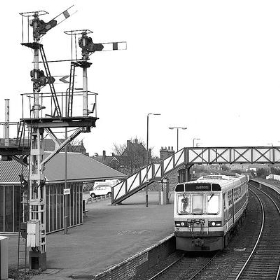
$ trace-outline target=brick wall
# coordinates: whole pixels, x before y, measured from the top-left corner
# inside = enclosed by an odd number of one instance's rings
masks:
[[[157,264],[175,251],[176,243],[174,235],[173,234],[168,237],[164,239],[157,244],[135,255],[121,263],[117,265],[112,267],[105,271],[93,277],[93,279],[100,280],[116,279],[129,280],[141,279],[141,275],[145,273],[150,268]]]
[[[168,178],[169,182],[169,190],[172,191],[173,191],[178,182],[178,169],[180,168],[177,168],[168,173],[168,175],[164,177]],[[155,191],[157,191],[161,189],[161,183],[159,182],[155,182],[150,185],[149,184],[149,189]]]

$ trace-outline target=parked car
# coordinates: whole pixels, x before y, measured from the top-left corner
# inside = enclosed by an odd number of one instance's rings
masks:
[[[116,185],[119,181],[117,180],[107,180],[105,181],[99,182],[95,182],[93,188],[90,192],[90,196],[94,198],[94,197],[103,196],[110,196],[112,192],[112,187]]]
[[[90,191],[90,195],[93,199],[95,197],[107,195],[110,196],[112,191],[111,190],[111,186],[105,185],[103,186],[102,185],[94,187],[92,191]]]

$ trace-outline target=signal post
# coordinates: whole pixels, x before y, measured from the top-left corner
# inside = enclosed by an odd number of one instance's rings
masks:
[[[79,46],[82,50],[82,59],[71,59],[70,76],[70,80],[66,92],[62,93],[57,93],[54,87],[55,78],[51,75],[43,46],[40,42],[42,37],[50,30],[68,18],[73,14],[72,6],[48,22],[43,21],[41,17],[48,14],[46,11],[38,11],[23,13],[19,13],[22,17],[22,45],[33,50],[33,61],[34,67],[30,72],[31,80],[33,83],[33,88],[32,97],[33,103],[30,111],[31,113],[28,118],[23,117],[21,121],[29,128],[31,141],[30,146],[29,169],[29,187],[28,191],[29,203],[29,220],[27,223],[27,245],[30,249],[29,254],[29,269],[46,270],[46,254],[47,250],[46,241],[46,180],[44,172],[46,163],[81,133],[90,132],[92,127],[95,127],[97,118],[96,109],[96,98],[97,94],[88,91],[88,82],[87,69],[92,65],[89,61],[89,56],[96,51],[109,50],[115,50],[126,49],[126,42],[121,42],[94,44],[88,34],[93,32],[86,30],[82,30],[66,31],[65,33],[73,37],[80,36],[79,42]],[[55,150],[50,153],[46,158],[44,156],[43,142],[46,132],[55,143]],[[83,88],[82,92],[75,91],[75,70],[76,66],[82,68],[83,76]],[[79,96],[83,98],[83,105],[82,114],[75,112],[74,99]],[[64,141],[60,142],[57,133],[57,129],[64,129],[67,135]],[[95,101],[91,110],[88,109],[89,96],[94,96]],[[49,86],[51,92],[43,92],[44,86]],[[65,221],[64,228],[67,228],[67,221]],[[71,128],[71,134],[66,130]],[[62,107],[65,106],[64,112]],[[23,22],[26,21],[27,25]]]

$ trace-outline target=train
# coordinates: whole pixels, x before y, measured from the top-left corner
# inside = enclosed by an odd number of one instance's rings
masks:
[[[174,216],[175,228],[174,233],[176,240],[176,249],[179,250],[192,252],[197,251],[212,251],[223,250],[228,244],[234,232],[243,221],[245,216],[248,203],[248,176],[237,174],[225,175],[219,174],[217,175],[206,175],[201,177],[194,181],[185,182],[177,184],[174,190]]]

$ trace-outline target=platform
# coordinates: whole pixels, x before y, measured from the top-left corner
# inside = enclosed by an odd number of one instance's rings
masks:
[[[18,139],[7,139],[8,141],[8,145],[5,145],[5,139],[1,138],[0,139],[0,155],[5,156],[12,156],[25,155],[29,155],[30,153],[30,145],[29,147],[28,143],[24,143],[24,145],[19,145],[19,143]]]
[[[146,208],[145,199],[145,191],[142,191],[124,201],[122,205],[113,206],[110,199],[86,204],[87,215],[84,218],[84,225],[73,228],[69,228],[67,236],[62,232],[54,233],[47,235],[47,269],[43,274],[33,277],[32,280],[44,279],[51,280],[71,279],[70,275],[95,275],[115,265],[157,243],[168,236],[173,233],[173,197],[170,198],[170,204],[166,205],[159,205],[159,196],[158,192],[149,192],[149,206]],[[9,245],[9,266],[17,266],[17,236],[10,236]]]

